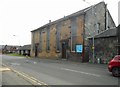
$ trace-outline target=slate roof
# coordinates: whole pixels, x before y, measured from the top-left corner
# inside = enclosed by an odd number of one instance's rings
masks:
[[[20,46],[10,45],[5,45],[4,44],[3,49],[7,50],[11,50],[9,49],[16,47],[14,48],[19,49]]]
[[[113,28],[111,29],[105,30],[105,31],[95,36],[95,38],[98,38],[109,37],[117,36],[117,28]]]
[[[0,49],[3,49],[5,46],[6,45],[0,45]]]
[[[2,51],[4,49],[5,45],[0,45],[0,51]]]
[[[21,47],[20,46],[19,50],[30,50],[31,49],[31,45],[25,45]]]
[[[59,19],[55,21],[49,23],[42,26],[37,29],[30,31],[32,32],[36,31],[42,28],[45,28],[46,26],[54,24],[60,22],[64,20],[66,20],[72,17],[76,17],[75,16],[86,14],[84,13],[90,10],[91,10],[91,6],[89,7],[88,7],[75,13],[69,15]],[[102,3],[106,4],[105,3],[104,1],[103,1],[99,3],[94,5],[94,7]]]

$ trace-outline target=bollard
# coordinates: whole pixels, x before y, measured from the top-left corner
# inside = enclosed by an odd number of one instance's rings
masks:
[[[97,59],[98,64],[100,64],[100,58]]]

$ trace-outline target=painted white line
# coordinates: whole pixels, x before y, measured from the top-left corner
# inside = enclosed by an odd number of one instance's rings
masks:
[[[98,77],[100,77],[100,75],[91,73],[89,73],[81,71],[74,70],[66,68],[60,68],[63,70],[74,72],[84,74],[93,76]]]
[[[13,69],[12,69],[14,72],[28,79],[33,82],[38,84],[39,85],[46,85],[47,87],[47,84],[33,77],[29,76],[29,75],[22,72],[17,71]]]
[[[43,86],[47,87],[49,86],[45,83],[27,74],[22,72],[20,72],[16,70],[11,67],[7,68],[9,69],[17,74],[21,76],[32,84],[35,85],[36,85],[36,83],[39,85],[45,85]],[[7,65],[3,64],[1,65],[9,67]]]
[[[36,81],[23,74],[19,72],[14,70],[15,74],[16,72],[17,74],[22,76],[35,83],[36,83]],[[33,84],[33,83],[32,82],[32,84]],[[40,85],[41,85],[41,84],[40,83]]]
[[[0,71],[9,71],[11,69],[7,68],[0,68]]]
[[[18,63],[11,63],[11,65],[21,65]]]

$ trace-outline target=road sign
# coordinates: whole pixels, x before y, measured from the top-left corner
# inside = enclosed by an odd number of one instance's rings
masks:
[[[82,53],[83,49],[83,45],[79,44],[77,44],[76,47],[76,52],[78,53]]]

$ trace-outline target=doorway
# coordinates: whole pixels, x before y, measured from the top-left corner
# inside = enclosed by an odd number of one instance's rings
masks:
[[[35,48],[35,57],[39,56],[38,55],[38,45],[36,43]]]
[[[66,58],[66,43],[64,42],[62,42],[62,57],[63,59]]]

